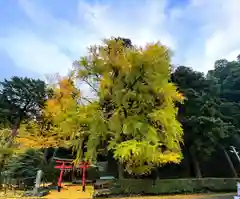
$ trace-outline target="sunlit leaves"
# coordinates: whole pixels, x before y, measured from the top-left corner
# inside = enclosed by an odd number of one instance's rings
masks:
[[[19,130],[19,134],[17,138],[16,139],[20,144],[21,142],[21,148],[31,148],[40,149],[54,147],[58,147],[62,146],[63,147],[67,147],[68,143],[60,133],[55,131],[56,129],[45,119],[45,121],[38,121],[40,122],[35,121],[31,121],[21,125],[20,129]]]
[[[159,43],[146,45],[145,49],[131,46],[128,40],[115,39],[111,40],[105,40],[103,45],[90,47],[89,55],[74,63],[74,74],[69,78],[62,78],[54,89],[52,97],[47,100],[44,112],[44,116],[51,119],[51,126],[47,129],[33,123],[23,127],[21,139],[25,144],[43,146],[57,145],[62,138],[77,152],[77,157],[76,162],[81,161],[84,159],[92,162],[96,161],[98,153],[109,150],[113,151],[115,159],[119,161],[124,165],[126,170],[131,173],[145,173],[150,171],[153,167],[171,162],[175,163],[179,163],[181,159],[180,143],[182,142],[182,129],[180,124],[176,119],[177,109],[175,106],[176,101],[182,103],[183,97],[177,90],[174,84],[170,83],[170,56],[167,48]],[[82,104],[79,88],[75,86],[74,81],[87,83],[97,95],[96,99],[87,104]]]
[[[157,144],[153,145],[150,142],[144,141],[129,140],[124,142],[123,142],[116,147],[115,158],[119,159],[121,162],[126,163],[126,167],[129,172],[132,173],[137,173],[140,171],[143,173],[151,171],[152,168],[157,165],[160,166],[167,163],[178,163],[180,162],[182,157],[180,152],[178,151],[173,152],[169,151],[162,152],[159,148],[162,147]]]
[[[18,143],[14,140],[11,146],[9,146],[9,142],[11,137],[11,133],[12,133],[10,129],[6,129],[6,128],[4,129],[0,129],[0,154],[1,156],[6,155],[10,155],[14,153],[17,148],[18,150],[19,144],[20,143]]]
[[[114,151],[114,157],[126,166],[127,171],[131,172],[142,173],[149,171],[154,166],[172,162],[179,163],[181,158],[180,145],[182,141],[182,129],[180,124],[176,119],[177,110],[175,106],[176,101],[182,103],[183,99],[182,95],[176,91],[176,87],[171,83],[169,83],[170,73],[170,56],[167,48],[159,43],[146,45],[145,49],[131,46],[127,48],[123,40],[116,40],[106,40],[102,46],[95,46],[91,48],[88,56],[80,60],[78,66],[75,70],[78,80],[83,81],[95,78],[95,83],[99,85],[97,92],[100,107],[95,109],[96,113],[90,122],[89,128],[88,147],[89,154],[94,154],[90,146],[95,145],[95,150],[97,145],[101,146],[102,141],[108,140],[108,149]],[[167,150],[162,150],[163,145]]]

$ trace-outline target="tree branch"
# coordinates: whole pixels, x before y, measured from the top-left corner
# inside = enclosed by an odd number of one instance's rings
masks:
[[[84,82],[89,86],[97,93],[98,92],[96,88],[93,88],[95,87],[91,85],[86,79],[82,79],[83,83]]]

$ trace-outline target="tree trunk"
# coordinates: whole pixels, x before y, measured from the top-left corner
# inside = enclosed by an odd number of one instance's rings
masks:
[[[123,166],[119,161],[118,164],[118,178],[120,179],[124,179],[124,173]]]
[[[6,159],[5,155],[2,155],[0,163],[0,190],[2,187],[3,182],[3,178],[2,174]]]
[[[156,172],[157,178],[155,179],[159,180],[160,178],[159,173],[160,175],[159,170],[159,168],[157,166],[156,170],[158,170]]]
[[[157,166],[154,170],[155,170],[154,175],[155,175],[154,178],[155,180],[159,180],[160,179],[159,176],[159,170]]]
[[[159,180],[159,174],[158,167],[157,167],[153,169],[152,174],[153,181],[153,185],[156,185],[156,181]]]
[[[8,143],[6,147],[11,147],[13,143],[14,139],[18,134],[18,129],[20,125],[21,119],[22,118],[17,118],[15,122],[12,127],[11,134],[8,139],[7,141]]]
[[[71,173],[71,179],[72,183],[76,183],[76,170],[74,166]]]
[[[42,155],[44,155],[43,159],[45,164],[49,163],[48,162],[48,148],[45,148],[44,150],[44,154]]]
[[[8,139],[6,140],[7,144],[6,148],[7,146],[7,148],[11,148],[12,144],[13,144],[14,140],[18,133],[18,129],[20,125],[21,120],[20,116],[19,118],[17,118],[12,128],[12,132]],[[3,154],[5,155],[2,155],[0,162],[0,186],[2,186],[2,175],[3,169],[5,165],[5,163],[7,159],[10,156],[7,154]]]
[[[18,130],[19,124],[17,124],[13,126],[12,131],[12,139],[16,137],[18,133]]]
[[[194,150],[190,150],[191,157],[192,161],[195,174],[196,177],[198,178],[202,178],[202,176],[200,168],[199,162],[193,151]]]
[[[238,176],[234,166],[226,150],[222,147],[221,147],[227,160],[232,171],[233,177],[237,178]]]
[[[58,149],[59,148],[55,148],[54,151],[54,152],[51,158],[50,162],[52,163],[54,160],[54,159],[56,156]]]

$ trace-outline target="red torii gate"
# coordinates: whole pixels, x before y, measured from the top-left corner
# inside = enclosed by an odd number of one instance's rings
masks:
[[[61,189],[61,184],[62,180],[63,172],[68,169],[72,170],[73,168],[73,161],[65,160],[61,159],[63,160],[56,160],[56,163],[60,163],[60,164],[55,166],[56,169],[60,169],[61,170],[60,175],[58,181],[58,190],[60,193]],[[86,169],[90,166],[89,162],[80,162],[79,164],[78,162],[77,168],[81,168],[82,170],[82,190],[84,193],[85,189],[86,179],[85,175],[86,173]]]

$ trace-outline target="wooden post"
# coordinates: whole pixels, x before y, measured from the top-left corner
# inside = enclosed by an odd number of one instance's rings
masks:
[[[61,190],[61,183],[64,170],[65,165],[64,162],[62,162],[60,176],[59,175],[58,186],[58,192],[62,191]]]
[[[74,163],[68,159],[56,159],[56,163],[61,163],[61,165],[58,165],[54,167],[57,169],[61,169],[60,175],[58,181],[58,192],[62,191],[61,190],[61,185],[63,173],[65,169],[71,169],[75,168],[71,165],[72,166],[65,165],[66,162],[66,164],[70,164]],[[89,162],[82,162],[80,163],[79,164],[79,168],[83,169],[82,170],[82,191],[85,192],[86,182],[86,170],[89,166]]]
[[[86,169],[85,165],[83,165],[82,172],[83,172],[82,175],[82,191],[85,192],[85,175]]]
[[[89,162],[84,162],[80,163],[80,168],[82,168],[82,191],[85,192],[86,182],[86,169],[87,169],[89,164],[87,163]]]
[[[56,169],[60,169],[61,171],[60,170],[60,175],[58,181],[58,192],[62,191],[61,190],[61,187],[62,177],[65,170],[66,169],[71,169],[74,167],[70,165],[71,166],[66,166],[65,163],[67,164],[70,163],[71,165],[71,162],[63,160],[56,160],[56,163],[61,163],[61,165],[59,165],[55,166]]]

